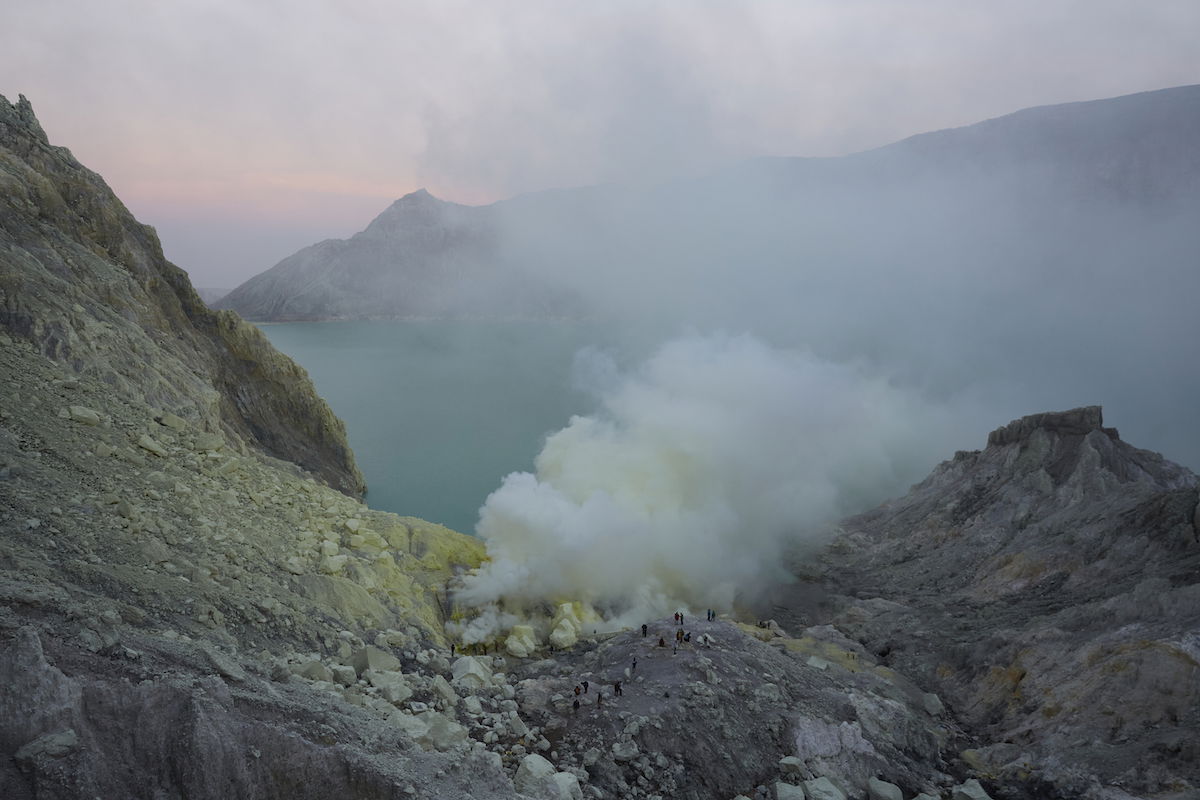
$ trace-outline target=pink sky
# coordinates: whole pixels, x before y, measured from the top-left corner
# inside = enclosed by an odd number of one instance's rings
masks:
[[[491,2],[287,1],[50,0],[5,12],[5,47],[0,50],[0,94],[29,96],[49,136],[103,176],[140,219],[158,228],[168,257],[190,272],[196,285],[231,287],[309,243],[359,231],[396,197],[423,186],[443,198],[474,204],[555,186],[655,180],[761,155],[836,155],[876,146],[914,133],[965,124],[1033,105],[1099,98],[1199,81],[1200,4],[1192,0],[1009,0],[1001,4],[963,0],[731,0],[722,3],[651,0]]]

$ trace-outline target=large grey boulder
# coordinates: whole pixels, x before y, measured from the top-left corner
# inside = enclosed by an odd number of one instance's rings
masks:
[[[779,781],[774,784],[774,792],[775,800],[807,800],[804,790],[801,786]]]
[[[805,781],[803,785],[809,800],[846,800],[846,794],[826,777],[821,777],[817,779]]]
[[[951,800],[993,800],[990,796],[983,788],[976,779],[970,779],[963,783],[952,788],[951,793]]]
[[[557,772],[552,764],[542,756],[531,753],[523,758],[513,779],[514,788],[522,795],[539,800],[582,800],[582,790],[575,775],[565,772]]]
[[[401,665],[400,661],[392,654],[372,645],[368,645],[352,653],[348,661],[349,665],[354,667],[357,673],[361,676],[368,670],[385,671],[396,671],[400,669]]]
[[[465,687],[477,689],[490,685],[493,673],[492,668],[486,659],[477,658],[473,656],[462,656],[454,661],[451,667],[452,680],[456,683],[460,683]]]
[[[900,788],[894,784],[872,777],[868,782],[868,796],[869,800],[903,800],[903,794]]]

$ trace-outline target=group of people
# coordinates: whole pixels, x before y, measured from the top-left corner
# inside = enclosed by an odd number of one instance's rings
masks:
[[[585,679],[574,686],[574,692],[575,698],[573,702],[573,709],[577,711],[581,705],[581,696],[589,693],[590,682]],[[623,692],[621,680],[615,680],[612,687],[613,695],[616,697],[622,696]],[[595,694],[596,699],[595,704],[598,707],[602,706],[604,697],[603,691],[599,690]],[[636,658],[634,664],[636,668]]]

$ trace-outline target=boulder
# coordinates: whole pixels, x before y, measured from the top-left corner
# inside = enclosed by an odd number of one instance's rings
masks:
[[[389,671],[395,671],[400,669],[401,665],[398,659],[391,654],[375,646],[368,645],[352,653],[349,659],[349,665],[354,667],[356,671],[360,676],[368,670]]]
[[[922,704],[927,713],[933,716],[939,716],[945,711],[944,706],[938,695],[934,693],[926,693],[922,695]]]
[[[775,800],[806,800],[805,792],[801,786],[778,781],[774,787],[774,794]]]
[[[368,670],[363,673],[363,678],[367,680],[369,684],[377,688],[381,697],[389,703],[398,704],[407,700],[412,696],[413,692],[404,675],[396,671],[380,670]]]
[[[225,444],[223,436],[217,433],[204,432],[199,434],[194,438],[193,450],[200,452],[215,452],[221,450]]]
[[[477,689],[490,685],[493,672],[491,667],[486,660],[476,658],[472,656],[463,656],[454,661],[451,667],[452,680],[466,687]]]
[[[74,729],[69,728],[62,731],[46,734],[31,741],[22,746],[14,755],[14,759],[19,762],[32,761],[42,758],[61,758],[78,748],[79,744],[78,737]]]
[[[536,754],[525,755],[522,760],[513,779],[513,786],[519,793],[536,797],[544,794],[544,786],[556,772],[554,766],[545,758]]]
[[[466,728],[442,714],[434,711],[429,711],[419,715],[427,726],[425,733],[417,737],[417,741],[426,747],[442,751],[451,750],[468,739],[468,733]]]
[[[459,696],[441,674],[435,676],[432,682],[432,688],[435,694],[442,698],[452,707],[458,704]]]
[[[71,405],[68,410],[69,418],[73,421],[83,424],[93,426],[98,426],[101,422],[101,418],[98,412],[87,407],[76,405]]]
[[[578,641],[578,628],[568,620],[564,619],[554,627],[549,636],[549,641],[557,648],[563,649],[571,647]]]
[[[411,715],[402,713],[397,710],[388,718],[389,722],[399,728],[413,740],[418,741],[425,736],[429,728],[428,720],[423,719],[424,715]]]
[[[574,774],[566,772],[557,772],[550,777],[557,790],[557,797],[561,800],[582,800],[583,794],[578,779]]]
[[[513,627],[505,642],[506,651],[511,655],[517,658],[527,658],[536,650],[537,646],[536,634],[531,626],[523,625],[518,625]]]
[[[147,451],[161,457],[168,457],[168,451],[163,445],[147,434],[142,434],[137,441],[138,446]]]
[[[552,620],[552,629],[549,639],[554,646],[560,648],[567,648],[573,646],[578,640],[582,627],[582,622],[579,608],[573,603],[562,603],[558,607]]]
[[[983,788],[976,779],[971,779],[951,789],[951,800],[992,800],[990,796]]]
[[[868,796],[869,800],[904,800],[902,791],[897,785],[871,777],[868,782]]]
[[[156,418],[158,423],[174,431],[181,432],[187,429],[188,425],[187,421],[173,413],[167,412]]]
[[[313,659],[291,667],[291,672],[296,675],[315,681],[323,681],[332,682],[333,678],[331,671],[323,664],[320,661]]]
[[[614,760],[620,762],[625,762],[630,761],[637,757],[639,753],[638,745],[632,741],[619,741],[613,743],[611,747]]]
[[[813,780],[805,781],[803,786],[809,800],[846,800],[846,795],[834,784],[827,777],[823,777]]]
[[[331,671],[334,682],[347,687],[353,685],[356,681],[358,676],[356,671],[353,667],[345,665],[333,665]]]
[[[787,775],[798,775],[803,773],[805,768],[803,760],[795,756],[786,756],[779,760],[779,767],[782,774]]]

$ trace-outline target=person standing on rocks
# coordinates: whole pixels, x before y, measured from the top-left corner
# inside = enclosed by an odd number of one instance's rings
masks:
[[[622,681],[618,680],[614,682],[613,690],[615,698],[622,696]]]
[[[582,686],[584,694],[588,693],[589,686],[589,682],[586,680],[582,680]]]
[[[631,674],[636,671],[637,664],[637,660],[635,657],[632,661],[631,670],[630,669]]]
[[[644,623],[641,626],[641,632],[643,638],[647,637],[648,631],[648,625]]]
[[[658,642],[658,647],[664,647],[664,649],[666,645],[664,637],[660,636]]]
[[[577,683],[574,688],[574,693],[577,697],[581,694],[582,690],[581,686]]]

